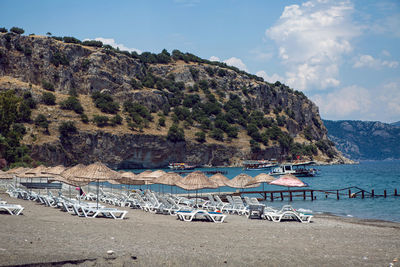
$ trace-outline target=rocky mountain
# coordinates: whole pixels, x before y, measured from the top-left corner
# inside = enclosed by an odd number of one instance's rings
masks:
[[[335,143],[337,148],[346,156],[354,160],[373,160],[396,159],[400,159],[400,128],[386,123],[367,121],[336,121],[324,120],[324,123],[328,130],[328,137]]]
[[[392,123],[391,124],[391,125],[396,127],[400,127],[400,121]]]
[[[261,159],[266,158],[289,159],[299,157],[334,163],[347,162],[327,136],[327,131],[319,115],[318,108],[303,94],[280,83],[270,84],[255,76],[218,62],[212,62],[174,49],[171,54],[165,50],[158,54],[145,52],[140,55],[118,50],[95,41],[82,42],[72,37],[48,37],[32,35],[28,36],[12,33],[0,33],[0,93],[12,90],[26,102],[33,103],[30,117],[22,122],[26,129],[22,142],[30,148],[32,160],[53,164],[71,165],[78,162],[89,163],[99,159],[113,167],[164,167],[170,162],[182,161],[200,165],[239,165],[243,159]],[[65,133],[62,129],[70,129],[71,133]]]

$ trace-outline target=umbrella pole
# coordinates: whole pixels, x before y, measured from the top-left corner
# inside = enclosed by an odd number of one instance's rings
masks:
[[[97,208],[98,210],[99,200],[99,180],[97,180],[97,195],[96,200],[97,204]]]

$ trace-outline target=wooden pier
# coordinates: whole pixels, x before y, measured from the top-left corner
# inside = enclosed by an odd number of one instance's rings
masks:
[[[231,193],[231,195],[238,195],[240,196],[245,195],[254,194],[259,196],[261,200],[268,201],[272,202],[277,200],[284,201],[285,199],[289,201],[293,201],[294,199],[309,200],[313,201],[318,199],[325,199],[334,197],[338,200],[345,198],[378,198],[382,197],[385,198],[393,196],[395,197],[400,196],[397,189],[394,189],[393,194],[391,194],[385,189],[381,194],[377,194],[375,190],[368,191],[357,187],[349,187],[347,188],[328,190],[304,189],[285,190],[271,191],[239,191]]]

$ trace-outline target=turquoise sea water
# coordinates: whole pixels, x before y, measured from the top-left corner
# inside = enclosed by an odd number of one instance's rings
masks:
[[[317,199],[312,202],[308,196],[306,201],[299,197],[290,203],[296,209],[303,208],[312,210],[316,213],[330,213],[341,216],[355,217],[369,219],[376,219],[400,222],[400,196],[393,197],[395,187],[400,195],[400,161],[373,161],[369,162],[362,162],[356,165],[315,166],[321,171],[319,175],[315,177],[305,177],[299,178],[308,184],[310,189],[321,190],[325,190],[340,189],[355,186],[368,191],[374,189],[376,195],[383,195],[383,190],[387,190],[388,198],[381,197],[361,199],[361,195],[356,198],[349,198],[347,190],[341,192],[340,200],[336,200],[336,194],[329,194],[327,198],[325,193],[315,193]],[[253,177],[260,173],[265,171],[245,171],[241,168],[213,168],[201,169],[195,170],[209,171],[218,170],[227,171],[226,176],[230,179],[241,173],[246,173]],[[227,192],[236,191],[237,189],[226,187],[222,187],[219,189],[207,189],[201,190],[201,193],[216,191]],[[285,204],[288,204],[288,197],[284,201],[276,200],[273,202],[267,201],[267,205],[278,208]],[[168,186],[152,185],[148,187],[156,191],[170,192],[172,188]],[[287,187],[276,186],[265,184],[264,189],[268,191],[277,190],[287,190]],[[262,186],[256,188],[242,190],[244,191],[257,191],[262,190]],[[184,193],[185,191],[179,188],[174,187],[172,192]],[[129,170],[138,173],[144,170]],[[352,192],[357,192],[357,189],[352,189]],[[248,195],[251,196],[262,197],[259,195]]]

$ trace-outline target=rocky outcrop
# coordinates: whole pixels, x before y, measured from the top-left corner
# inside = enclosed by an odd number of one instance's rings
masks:
[[[171,162],[186,162],[200,166],[202,165],[223,166],[236,166],[241,160],[244,154],[233,146],[228,146],[213,144],[200,144],[188,141],[175,143],[167,141],[166,138],[152,135],[115,135],[102,132],[92,133],[94,134],[82,132],[69,137],[68,139],[60,138],[60,141],[32,147],[32,156],[39,161],[46,162],[52,165],[63,164],[69,166],[79,163],[88,164],[99,160],[106,163],[111,167],[116,168],[156,168],[165,167]]]

